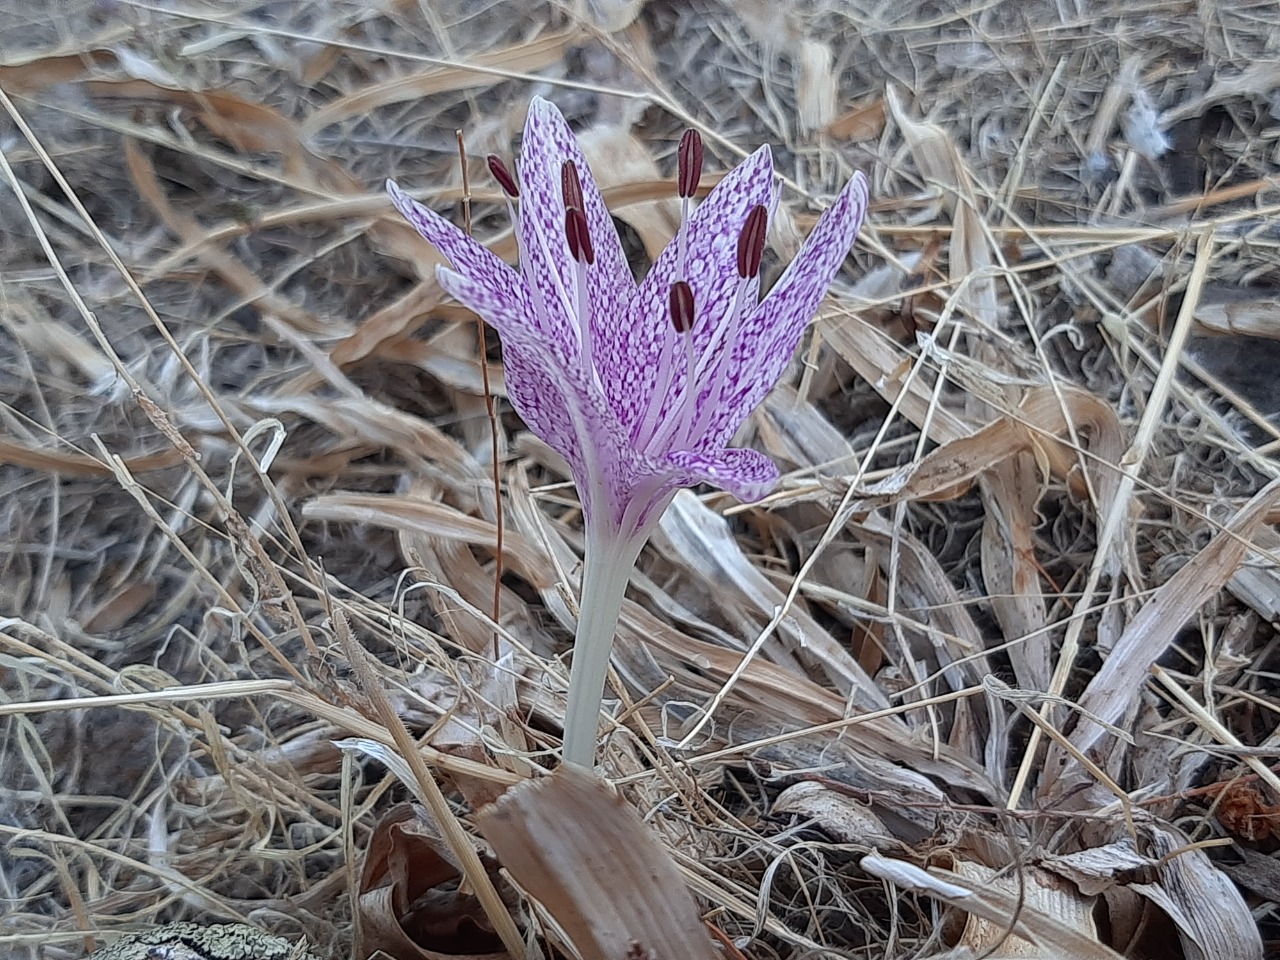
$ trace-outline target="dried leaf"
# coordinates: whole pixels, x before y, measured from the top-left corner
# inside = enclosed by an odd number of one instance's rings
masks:
[[[1280,296],[1273,294],[1269,296],[1255,295],[1243,300],[1237,295],[1227,296],[1225,292],[1207,290],[1195,308],[1194,316],[1197,321],[1214,332],[1280,339]],[[1236,294],[1254,292],[1236,290]]]
[[[1130,623],[1099,671],[1095,674],[1078,700],[1080,710],[1106,723],[1116,723],[1127,713],[1140,693],[1150,666],[1165,653],[1180,629],[1202,604],[1225,585],[1243,560],[1255,527],[1265,518],[1268,509],[1280,499],[1280,480],[1274,480],[1248,502],[1212,540],[1151,596]],[[1080,752],[1092,749],[1105,734],[1103,726],[1083,718],[1070,737]],[[1068,758],[1067,769],[1073,769],[1077,761]]]
[[[714,584],[719,603],[740,605],[744,610],[767,619],[783,602],[786,595],[768,580],[743,552],[724,518],[710,510],[689,491],[681,491],[661,519],[654,541],[669,544],[666,549],[686,559],[690,569],[698,571],[709,585]],[[793,606],[791,613],[778,624],[778,632],[793,644],[796,652],[821,665],[841,694],[849,694],[854,704],[869,710],[883,709],[889,704],[883,692],[839,643],[801,607]],[[779,650],[774,659],[785,661],[786,657]]]
[[[78,452],[54,451],[31,447],[0,437],[0,462],[32,469],[71,476],[89,477],[96,476],[103,477],[112,475],[111,469],[97,459]],[[169,449],[154,454],[125,459],[123,464],[131,475],[170,468],[183,462],[183,455],[178,450]]]
[[[1017,945],[1018,953],[991,953],[986,956],[1036,957],[1047,960],[1070,957],[1074,960],[1122,960],[1121,956],[1079,928],[1079,911],[1062,909],[1067,902],[1054,902],[1048,910],[1019,895],[1016,883],[992,883],[990,871],[982,880],[970,879],[958,873],[937,868],[926,870],[911,863],[871,854],[859,861],[862,869],[894,884],[941,900],[983,921],[983,926],[969,928],[980,953],[1006,944],[1005,931],[1036,948],[1028,953],[1026,945]],[[968,864],[966,872],[977,873],[977,864]]]
[[[366,114],[382,106],[434,96],[444,92],[493,86],[510,73],[532,73],[560,62],[574,37],[573,33],[556,33],[542,36],[530,41],[504,48],[470,55],[465,62],[433,67],[425,71],[390,80],[379,80],[366,87],[331,102],[310,114],[297,134],[306,141],[326,127],[352,116]]]
[[[831,45],[814,40],[806,39],[800,43],[795,56],[798,72],[796,84],[798,129],[802,135],[809,135],[832,124],[835,113],[838,73],[834,68],[834,54]]]
[[[585,0],[594,24],[608,34],[620,31],[631,25],[640,12],[645,0]]]
[[[1004,894],[1017,898],[1022,908],[1034,910],[1094,940],[1098,940],[1098,931],[1093,919],[1092,897],[1082,896],[1078,890],[1061,883],[1050,873],[1037,867],[1019,870],[1012,875],[969,860],[957,860],[953,867],[954,872],[983,889],[994,887]],[[975,956],[984,955],[993,960],[1044,956],[1043,948],[1011,933],[1009,922],[999,922],[971,913],[962,932],[959,945],[970,949]]]
[[[1165,129],[1182,120],[1202,114],[1213,106],[1239,97],[1268,96],[1280,83],[1280,61],[1273,59],[1264,59],[1253,63],[1234,76],[1217,76],[1211,87],[1202,95],[1191,99],[1163,113],[1160,118],[1160,126]]]
[[[369,956],[379,950],[395,960],[504,960],[508,957],[477,899],[457,889],[461,872],[447,855],[447,846],[416,815],[412,806],[405,804],[390,809],[377,824],[364,854],[358,891],[359,927],[358,956]]]
[[[953,229],[949,250],[949,273],[958,306],[976,320],[986,325],[995,325],[999,318],[999,306],[992,268],[996,261],[981,213],[981,207],[974,187],[975,177],[948,134],[941,127],[912,119],[901,104],[895,86],[886,88],[887,106],[902,133],[923,176],[944,189],[946,201],[952,215]]]
[[[852,515],[906,501],[949,500],[963,493],[974,479],[1023,452],[1033,452],[1053,475],[1074,482],[1074,492],[1083,495],[1089,491],[1078,474],[1079,458],[1067,443],[1050,439],[1066,435],[1069,429],[1089,435],[1089,464],[1115,464],[1124,451],[1124,433],[1114,408],[1090,394],[1073,388],[1038,387],[1028,391],[1020,405],[973,432],[943,442],[940,447],[919,460],[908,463],[885,478],[861,489],[846,509]],[[1114,470],[1090,467],[1092,490],[1098,495],[1098,510],[1104,510],[1114,497],[1117,483]],[[847,481],[830,480],[823,485],[843,498],[847,490]]]
[[[445,504],[409,496],[337,492],[313,498],[304,504],[303,515],[317,519],[373,524],[395,530],[410,529],[430,536],[495,550],[497,543],[497,531],[493,523],[463,513]],[[505,563],[538,588],[551,585],[541,552],[518,534],[506,532],[503,546]]]
[[[571,765],[557,769],[551,776],[518,785],[476,816],[477,825],[515,881],[548,912],[584,960],[635,960],[643,957],[719,960],[677,867],[634,810],[600,779]]]
[[[861,101],[831,122],[826,129],[827,133],[834,138],[856,143],[866,142],[878,138],[883,132],[886,121],[886,101],[881,95]]]
[[[89,67],[111,66],[115,64],[115,52],[99,48],[79,49],[72,53],[42,52],[21,54],[11,60],[7,55],[0,63],[0,87],[12,95],[26,96],[52,86],[81,78]],[[121,34],[126,36],[132,31],[122,24]]]
[[[902,846],[868,804],[862,803],[850,796],[816,781],[806,780],[784,789],[769,809],[772,815],[792,814],[811,821],[838,843],[856,845],[875,849],[896,848]]]
[[[1229,957],[1241,960],[1263,960],[1264,948],[1258,928],[1241,893],[1213,863],[1202,849],[1187,849],[1186,839],[1172,828],[1153,823],[1147,828],[1153,855],[1161,859],[1159,882],[1130,884],[1130,888],[1161,908],[1177,926],[1186,956],[1192,960],[1210,960]]]
[[[1043,690],[1048,688],[1050,677],[1050,637],[1045,628],[1048,618],[1037,562],[1034,530],[1038,522],[1036,511],[1043,483],[1037,469],[1035,454],[1029,450],[1013,455],[990,470],[981,480],[981,490],[986,511],[981,538],[981,556],[983,583],[1004,638],[1022,638],[1007,649],[1018,685],[1026,689]]]

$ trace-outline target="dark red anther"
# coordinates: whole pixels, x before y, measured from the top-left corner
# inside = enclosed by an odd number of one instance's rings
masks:
[[[696,130],[688,128],[682,136],[678,150],[678,196],[682,198],[691,198],[695,196],[701,177],[704,158],[704,151],[702,139]]]
[[[689,284],[682,279],[672,284],[669,296],[669,304],[673,324],[677,332],[681,334],[687,333],[693,328],[695,320],[695,303],[693,291]]]
[[[571,160],[563,162],[562,169],[562,192],[565,208],[575,208],[581,211],[585,209],[580,179],[575,163]]]
[[[737,266],[740,277],[748,279],[759,275],[767,231],[768,221],[766,208],[762,205],[757,204],[750,211],[739,237],[737,251]]]
[[[491,174],[498,183],[505,194],[512,199],[519,198],[519,191],[517,183],[511,172],[502,159],[495,154],[490,154],[487,158],[487,165]]]
[[[587,219],[580,209],[575,207],[569,207],[565,214],[565,233],[571,256],[575,261],[589,265],[594,263],[594,249],[590,238]]]

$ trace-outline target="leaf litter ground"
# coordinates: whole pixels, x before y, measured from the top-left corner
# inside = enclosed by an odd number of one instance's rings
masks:
[[[1272,768],[1277,714],[1276,291],[1277,26],[1271,4],[944,4],[596,3],[593,16],[561,3],[237,3],[1,5],[4,180],[0,195],[0,714],[2,947],[11,956],[75,957],[119,931],[182,920],[250,922],[337,958],[357,944],[405,956],[523,951],[488,912],[502,908],[550,950],[638,894],[625,875],[570,894],[575,920],[523,900],[494,868],[474,815],[505,789],[554,765],[582,548],[577,500],[555,455],[528,435],[502,402],[501,354],[487,337],[490,421],[476,323],[434,285],[435,253],[395,217],[379,186],[390,175],[447,216],[463,216],[456,130],[468,148],[472,229],[502,255],[515,254],[484,154],[510,156],[532,95],[553,97],[577,128],[640,267],[675,231],[674,146],[686,124],[703,131],[710,175],[767,141],[787,179],[765,275],[773,278],[854,168],[872,179],[873,216],[787,382],[755,417],[746,439],[783,465],[785,481],[762,505],[682,494],[642,556],[621,622],[601,769],[662,845],[726,951],[759,957],[1010,954],[1032,940],[1044,956],[1257,956],[1280,940],[1280,781]],[[524,853],[550,865],[577,819],[615,837],[630,822],[606,804],[539,815]],[[440,784],[434,795],[402,760],[408,736]],[[407,830],[401,800],[432,811]]]

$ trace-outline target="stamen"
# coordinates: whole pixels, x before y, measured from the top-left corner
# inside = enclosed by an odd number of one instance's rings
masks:
[[[733,359],[742,323],[756,306],[745,298],[752,283],[759,275],[768,226],[767,209],[762,205],[755,205],[751,210],[740,234],[737,251],[739,280],[727,313],[719,325],[717,342],[708,346],[706,356],[715,369],[707,394],[707,400],[689,430],[688,437],[700,437],[704,435],[713,417],[723,402],[728,370],[734,367]]]
[[[767,210],[763,205],[757,204],[750,211],[739,237],[737,251],[737,266],[740,277],[745,279],[759,276],[767,229]]]
[[[696,318],[695,300],[692,289],[686,281],[680,280],[672,284],[669,295],[669,303],[673,325],[679,337],[683,339],[685,348],[686,374],[684,387],[680,398],[669,412],[665,422],[644,448],[651,454],[668,446],[678,449],[687,448],[690,426],[695,418],[698,387],[696,374],[697,360],[692,332]],[[669,386],[675,364],[669,363],[667,381],[661,393],[655,393],[652,401],[660,406]]]
[[[584,369],[595,375],[594,360],[594,339],[591,329],[591,310],[586,273],[587,265],[582,261],[576,261],[575,266],[575,283],[581,347],[581,356]]]
[[[571,256],[574,261],[574,288],[573,292],[580,334],[581,356],[584,368],[593,371],[593,338],[591,332],[591,314],[587,275],[587,267],[593,264],[595,258],[586,217],[580,208],[569,206],[565,214],[565,234]],[[566,168],[571,168],[571,162],[566,164]]]
[[[571,256],[577,262],[592,265],[595,259],[593,246],[591,241],[587,219],[581,209],[571,206],[566,209],[565,216],[565,233]]]
[[[637,449],[647,450],[655,432],[663,402],[667,395],[674,376],[673,352],[678,337],[663,336],[659,357],[655,372],[654,387],[643,412],[634,426],[632,440]]]
[[[654,439],[660,413],[674,376],[675,368],[673,355],[677,338],[664,336],[655,375],[654,388],[643,414],[638,420],[633,432],[632,442],[640,449],[647,450]],[[685,335],[691,331],[696,320],[696,306],[693,291],[689,284],[682,280],[672,284],[669,294],[669,306],[673,327],[678,335]],[[692,343],[692,336],[684,336],[687,350]]]
[[[514,201],[518,199],[519,194],[516,177],[497,155],[488,155],[487,162],[489,169],[502,188],[518,251],[520,265],[529,263],[530,252],[527,248],[521,222],[521,216]],[[550,315],[547,299],[540,284],[529,284],[535,314],[543,321]],[[567,293],[564,289],[559,275],[553,272],[552,279],[561,303],[567,304]],[[545,240],[539,232],[542,255],[551,263],[551,256]]]
[[[485,160],[491,174],[499,184],[503,192],[517,247],[520,264],[529,263],[529,252],[526,248],[525,239],[522,231],[520,214],[514,201],[518,200],[520,196],[517,177],[497,154],[489,154]],[[533,307],[539,317],[544,318],[550,314],[542,287],[537,284],[531,284],[530,288],[533,301]],[[565,295],[558,276],[552,277],[560,293],[560,300],[565,301]],[[543,241],[543,255],[550,260],[550,253],[546,249]]]
[[[501,158],[494,154],[490,154],[487,158],[488,169],[500,186],[506,196],[511,199],[516,199],[520,196],[518,186],[514,177]]]
[[[566,208],[575,208],[581,211],[585,210],[583,195],[580,178],[574,161],[570,160],[562,163],[561,180],[563,201]]]
[[[520,264],[528,264],[530,252],[526,249],[520,214],[514,202],[518,197],[517,179],[496,155],[490,155],[488,159],[489,168],[502,187],[507,208],[517,246]],[[540,285],[530,284],[535,309],[539,317],[546,318],[549,314],[546,298]],[[543,242],[544,256],[551,257],[546,250]]]
[[[571,316],[575,308],[575,302],[566,286],[566,282],[560,271],[551,268],[547,275],[555,292],[555,297],[562,306],[566,314]],[[545,264],[555,264],[556,260],[551,251],[547,234],[541,230],[535,230],[532,235]],[[535,283],[530,285],[537,301],[541,301],[544,314],[547,314],[546,300],[540,284]],[[523,240],[520,241],[521,257],[525,256],[526,252],[523,248]]]
[[[692,330],[695,320],[695,304],[693,292],[690,286],[686,281],[680,280],[672,284],[669,296],[669,305],[673,323],[676,331],[681,334],[685,334]]]
[[[693,198],[696,194],[701,177],[704,158],[704,151],[702,139],[696,130],[688,129],[682,136],[678,150],[678,196],[682,198]]]
[[[682,137],[678,149],[678,166],[677,191],[681,201],[681,224],[678,234],[678,263],[680,276],[686,274],[687,235],[688,231],[687,227],[692,210],[693,200],[701,178],[704,156],[703,144],[700,135],[694,129],[688,129]]]

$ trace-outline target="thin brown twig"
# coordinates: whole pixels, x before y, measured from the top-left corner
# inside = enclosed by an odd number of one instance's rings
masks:
[[[503,571],[504,528],[503,505],[500,472],[500,442],[495,400],[491,387],[487,355],[487,338],[484,320],[476,315],[478,348],[484,396],[491,432],[492,475],[495,498],[495,522],[496,532],[495,565],[492,604],[492,619],[495,624],[499,622]],[[469,237],[472,232],[471,209],[471,198],[466,149],[461,129],[455,131],[462,177],[464,228]],[[495,663],[499,657],[499,639],[496,630],[493,636],[493,655]]]

